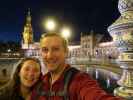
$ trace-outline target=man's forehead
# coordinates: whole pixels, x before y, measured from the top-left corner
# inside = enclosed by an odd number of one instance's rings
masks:
[[[43,38],[41,42],[41,46],[49,46],[53,45],[54,46],[58,46],[62,45],[62,39],[61,38],[56,36],[51,36],[53,37],[47,37]]]
[[[53,41],[51,40],[56,41],[58,41],[56,40],[61,41],[62,41],[62,38],[57,36],[48,36],[50,37],[45,37],[41,40],[49,41]]]

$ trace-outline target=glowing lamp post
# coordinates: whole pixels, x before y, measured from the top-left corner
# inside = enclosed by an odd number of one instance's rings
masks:
[[[56,27],[56,24],[54,20],[49,20],[51,19],[47,20],[47,22],[45,24],[46,29],[49,31],[54,31]]]
[[[66,28],[63,28],[61,32],[62,36],[68,40],[68,38],[69,38],[71,33],[70,29]]]

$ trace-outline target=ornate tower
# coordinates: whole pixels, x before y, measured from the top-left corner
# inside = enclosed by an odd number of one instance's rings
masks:
[[[31,43],[32,45],[33,41],[33,33],[31,23],[31,17],[30,10],[28,10],[28,14],[26,18],[26,25],[24,26],[24,30],[22,34],[23,38],[22,48],[24,49],[28,49]]]
[[[122,97],[128,100],[133,100],[133,0],[119,0],[118,7],[121,14],[121,15],[108,29],[108,30],[113,38],[113,42],[115,43],[117,47],[120,52],[120,54],[117,60],[118,63],[123,70],[123,73],[120,80],[119,79],[118,84],[122,87],[115,89],[114,94]]]

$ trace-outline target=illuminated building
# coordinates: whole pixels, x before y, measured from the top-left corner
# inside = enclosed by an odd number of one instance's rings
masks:
[[[22,34],[23,37],[22,42],[22,48],[24,49],[28,49],[32,47],[30,47],[33,43],[33,34],[31,22],[31,18],[30,11],[28,11],[28,14],[26,18],[26,25],[24,26],[24,30]]]
[[[30,11],[29,9],[28,14],[26,18],[26,23],[24,27],[24,31],[22,33],[22,48],[24,52],[24,56],[39,56],[39,47],[40,47],[38,42],[34,42],[33,39],[33,32],[31,22],[31,16]]]
[[[95,34],[91,31],[89,34],[85,35],[82,35],[86,33],[81,33],[80,42],[81,43],[77,45],[73,45],[69,46],[69,52],[70,50],[69,57],[74,57],[89,58],[100,58],[107,59],[105,58],[114,59],[118,58],[119,52],[117,48],[113,42],[112,41],[106,42],[101,42],[102,38],[103,40],[103,35],[97,34],[98,35],[93,35]]]
[[[84,58],[84,57],[88,58],[92,57],[90,58],[112,58],[116,59],[119,54],[118,50],[117,49],[114,45],[113,42],[101,42],[103,43],[99,42],[103,39],[103,35],[97,34],[95,36],[93,31],[91,31],[91,32],[87,34],[85,33],[81,33],[80,42],[79,44],[75,45],[69,45],[69,52],[68,56],[69,58],[74,57],[79,57]],[[40,46],[39,42],[34,42],[33,39],[34,35],[33,37],[33,32],[31,22],[31,15],[29,10],[28,13],[28,14],[26,18],[26,25],[24,26],[24,30],[22,34],[22,48],[24,52],[24,55],[27,56],[34,56],[39,57],[40,54],[39,53]]]

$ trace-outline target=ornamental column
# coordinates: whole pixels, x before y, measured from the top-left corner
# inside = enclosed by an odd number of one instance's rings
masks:
[[[120,52],[120,54],[117,60],[115,61],[121,66],[119,67],[123,69],[123,72],[120,80],[117,82],[120,86],[120,87],[115,89],[114,92],[115,95],[122,97],[126,99],[133,99],[133,0],[119,0],[118,4],[118,8],[121,14],[121,15],[112,25],[108,27],[108,30],[112,37],[113,37],[113,41],[117,47]]]

